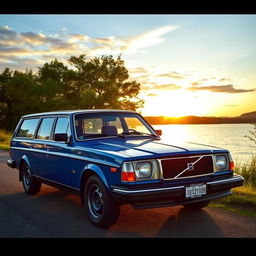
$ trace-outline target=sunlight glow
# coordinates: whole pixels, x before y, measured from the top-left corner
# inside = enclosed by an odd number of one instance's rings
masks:
[[[143,111],[143,115],[154,116],[161,115],[168,116],[177,117],[189,115],[205,115],[209,112],[212,107],[209,101],[209,93],[207,98],[202,94],[207,94],[207,92],[201,92],[194,94],[183,89],[179,90],[167,91],[162,91],[156,92],[158,96],[154,97],[150,97],[150,101],[146,100],[150,96],[145,96],[145,105]]]

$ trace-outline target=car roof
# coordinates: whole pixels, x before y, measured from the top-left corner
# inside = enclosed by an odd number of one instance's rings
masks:
[[[72,115],[72,114],[95,113],[107,113],[111,112],[118,113],[136,113],[138,112],[128,110],[112,109],[87,109],[85,110],[65,110],[57,111],[47,112],[35,113],[22,116],[22,118],[24,118],[40,116],[54,115],[65,114]]]

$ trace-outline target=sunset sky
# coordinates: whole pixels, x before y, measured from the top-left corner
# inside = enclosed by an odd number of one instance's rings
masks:
[[[178,116],[189,115],[212,116],[236,116],[246,112],[256,111],[256,15],[145,15],[0,15],[0,73],[7,67],[18,70],[32,69],[36,71],[37,67],[56,58],[63,61],[67,60],[71,56],[85,54],[89,57],[111,54],[115,57],[121,54],[129,71],[130,79],[140,82],[142,89],[140,95],[145,101],[142,115],[155,115]]]

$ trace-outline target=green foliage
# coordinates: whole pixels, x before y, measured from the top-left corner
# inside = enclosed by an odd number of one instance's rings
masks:
[[[38,72],[35,74],[28,70],[24,72],[16,71],[11,71],[7,67],[0,75],[0,127],[9,130],[13,130],[21,115],[32,113],[67,109],[93,109],[102,108],[135,110],[142,107],[144,103],[138,96],[140,89],[140,84],[135,81],[130,81],[128,71],[120,55],[115,60],[112,55],[108,56],[95,57],[88,60],[84,54],[77,57],[71,56],[67,65],[56,59],[38,68]]]
[[[256,157],[254,156],[249,163],[238,163],[236,166],[235,172],[243,176],[245,180],[244,183],[245,185],[251,187],[255,189],[256,187]]]
[[[242,175],[245,179],[245,185],[255,188],[256,188],[256,157],[254,154],[249,164],[244,163],[242,164],[238,164],[237,168],[236,168],[238,173]],[[249,130],[250,135],[245,135],[245,137],[256,144],[256,124],[255,122],[253,130]]]

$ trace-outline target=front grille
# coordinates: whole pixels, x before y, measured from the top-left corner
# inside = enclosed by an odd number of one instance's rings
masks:
[[[212,156],[207,155],[209,156],[200,156],[180,158],[166,159],[162,159],[161,161],[163,173],[163,178],[165,179],[180,178],[210,174],[214,172],[213,165]],[[184,173],[183,171],[186,169],[187,169]],[[188,169],[189,166],[192,168]],[[183,173],[180,175],[178,174]]]

